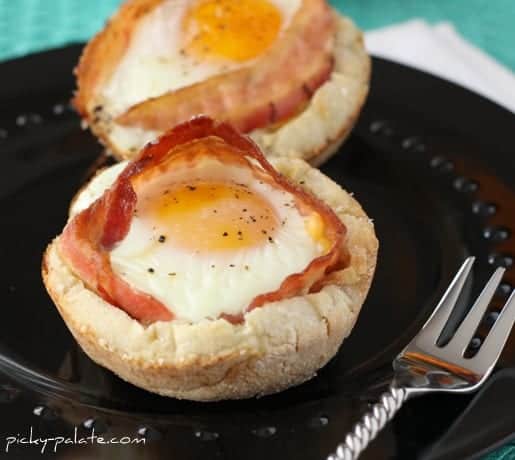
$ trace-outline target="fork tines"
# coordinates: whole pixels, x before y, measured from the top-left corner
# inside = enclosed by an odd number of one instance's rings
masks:
[[[500,266],[493,274],[470,310],[448,343],[440,348],[461,358],[465,352],[489,305],[504,275],[505,269]],[[443,296],[435,310],[415,339],[419,344],[436,346],[437,341],[452,312],[456,305],[458,298],[471,271],[475,258],[470,256],[465,261]],[[476,355],[470,358],[476,369],[485,372],[495,364],[508,338],[515,319],[515,291],[513,291]]]

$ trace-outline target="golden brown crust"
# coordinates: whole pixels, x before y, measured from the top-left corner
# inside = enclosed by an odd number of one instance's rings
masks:
[[[252,138],[256,141],[267,156],[285,156],[301,158],[315,165],[319,165],[333,154],[350,133],[358,117],[368,93],[371,63],[364,46],[362,34],[352,21],[338,14],[338,29],[334,53],[335,67],[329,80],[320,87],[302,112],[277,128],[256,130],[250,133]],[[98,87],[107,80],[127,46],[128,39],[123,40],[109,52],[103,51],[117,34],[128,35],[138,17],[134,5],[142,0],[132,0],[123,6],[108,26],[87,45],[77,71],[79,91],[76,96],[75,104],[93,132],[117,159],[131,159],[146,142],[157,136],[159,132],[147,131],[138,127],[124,127],[112,121],[107,104],[90,89]],[[94,107],[104,105],[104,110],[94,113]],[[148,4],[158,1],[145,0]]]
[[[100,86],[104,84],[110,76],[129,45],[132,31],[138,20],[161,2],[163,0],[127,0],[107,23],[105,28],[92,39],[85,47],[75,72],[77,79],[77,90],[73,100],[73,104],[81,115],[89,121],[95,108],[90,105],[95,99],[95,94]]]
[[[110,369],[124,379],[147,390],[167,396],[204,401],[224,399],[235,399],[276,392],[309,379],[335,354],[342,341],[351,331],[370,286],[375,268],[378,245],[372,224],[357,202],[336,184],[303,161],[296,159],[277,159],[272,162],[278,170],[317,195],[335,210],[348,229],[347,245],[351,254],[351,263],[349,267],[333,274],[331,282],[319,292],[267,304],[248,313],[243,324],[233,325],[222,319],[214,321],[205,320],[194,324],[179,321],[158,322],[146,327],[126,315],[123,311],[108,304],[84,286],[70,271],[59,256],[55,242],[48,247],[43,260],[43,278],[48,291],[71,332],[88,355],[96,362]]]
[[[257,130],[250,135],[270,157],[283,156],[304,159],[314,165],[320,165],[336,152],[340,146],[351,132],[357,120],[368,93],[371,70],[371,62],[364,46],[363,35],[349,19],[342,16],[339,19],[339,24],[335,47],[335,67],[330,79],[316,91],[306,109],[279,129],[269,132],[265,130]]]

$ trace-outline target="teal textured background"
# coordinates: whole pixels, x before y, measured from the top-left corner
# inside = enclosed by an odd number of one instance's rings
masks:
[[[491,55],[515,72],[515,0],[334,0],[330,0],[332,4],[338,7],[356,21],[359,26],[366,30],[411,19],[415,17],[421,17],[432,23],[444,20],[453,22],[458,31],[471,42]]]
[[[446,20],[451,21],[462,35],[515,72],[515,0],[330,0],[333,5],[354,19],[360,27],[366,30],[376,28],[417,17],[422,17],[431,22]],[[87,40],[97,31],[101,29],[105,21],[121,2],[121,0],[0,0],[0,60],[22,56],[29,53]],[[487,456],[482,460],[515,460],[515,444],[511,444]]]
[[[515,71],[515,0],[330,0],[332,4],[353,18],[364,29],[371,29],[416,17],[422,17],[431,22],[446,20],[452,21],[462,35],[510,68]],[[102,27],[104,22],[121,2],[121,0],[0,0],[0,60],[23,55],[32,52],[60,46],[68,43],[86,40]]]

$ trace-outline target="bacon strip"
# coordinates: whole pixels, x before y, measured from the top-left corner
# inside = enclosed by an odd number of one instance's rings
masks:
[[[139,103],[117,118],[117,122],[124,125],[138,126],[151,130],[165,131],[169,127],[200,114],[229,122],[242,132],[248,132],[256,128],[287,119],[298,111],[316,89],[328,79],[333,67],[332,46],[336,27],[334,16],[324,0],[304,0],[291,25],[271,50],[252,65],[235,71],[213,77],[207,80]]]
[[[61,255],[87,286],[113,305],[123,309],[132,317],[146,324],[160,320],[165,321],[173,319],[173,314],[160,302],[151,296],[133,289],[114,272],[110,264],[109,251],[127,235],[138,198],[132,184],[140,175],[144,180],[144,174],[166,161],[173,161],[173,157],[181,158],[184,150],[191,142],[207,141],[217,138],[239,155],[255,159],[261,170],[260,174],[268,181],[293,194],[300,210],[316,210],[324,220],[327,230],[326,235],[333,244],[328,253],[313,260],[303,272],[288,276],[276,291],[257,296],[248,307],[247,311],[269,302],[293,296],[305,291],[334,269],[348,263],[348,255],[344,245],[345,227],[331,209],[316,198],[292,184],[269,164],[253,142],[225,123],[217,123],[206,117],[198,117],[167,132],[155,143],[148,144],[134,161],[127,166],[109,190],[89,207],[73,218],[66,226],[60,239],[59,247]],[[232,322],[243,321],[243,315],[220,315]]]
[[[94,291],[110,304],[120,307],[132,317],[146,324],[159,320],[166,321],[173,319],[173,314],[163,305],[151,296],[134,289],[121,278],[114,273],[110,263],[108,248],[125,236],[128,231],[133,208],[136,202],[130,191],[125,186],[125,181],[121,181],[122,186],[110,190],[88,208],[73,218],[66,226],[59,240],[59,250],[62,257],[89,288]]]

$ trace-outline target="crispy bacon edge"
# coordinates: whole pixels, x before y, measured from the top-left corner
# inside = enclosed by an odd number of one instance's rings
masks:
[[[164,321],[173,320],[173,314],[160,302],[149,295],[134,289],[114,273],[109,261],[109,251],[128,234],[137,199],[131,181],[139,174],[174,156],[174,148],[186,143],[208,137],[218,137],[248,157],[255,159],[264,172],[280,187],[292,193],[302,208],[314,209],[320,214],[327,226],[332,246],[329,252],[315,259],[301,272],[287,276],[277,290],[257,296],[241,315],[222,314],[221,317],[233,323],[243,322],[245,313],[266,303],[276,301],[303,293],[314,286],[320,288],[323,284],[324,275],[348,265],[349,257],[345,244],[346,228],[329,206],[289,181],[270,165],[254,142],[239,133],[229,124],[216,122],[209,118],[201,116],[173,128],[159,138],[157,142],[148,144],[140,153],[138,157],[125,168],[112,186],[88,208],[77,215],[67,224],[59,240],[59,249],[62,257],[87,286],[111,304],[122,309],[132,317],[145,324],[160,320]]]
[[[275,46],[268,52],[248,67],[212,77],[205,81],[176,90],[155,98],[148,99],[134,106],[116,119],[118,123],[128,126],[137,126],[151,130],[163,131],[169,127],[201,113],[217,119],[229,122],[239,130],[246,133],[258,128],[283,121],[296,114],[311,97],[314,92],[329,78],[333,68],[332,45],[336,30],[335,18],[325,0],[303,0],[301,7],[294,17],[291,24]]]
[[[242,132],[249,132],[254,129],[282,122],[301,111],[316,90],[330,77],[334,65],[332,53],[336,26],[334,14],[324,0],[303,0],[302,5],[282,37],[279,46],[274,46],[251,66],[213,77],[205,81],[140,102],[116,119],[118,123],[128,126],[136,126],[163,132],[172,126],[198,115],[206,115],[231,123]],[[80,114],[94,126],[98,119],[95,100],[99,90],[109,79],[129,46],[132,35],[139,21],[164,0],[127,0],[104,29],[86,46],[75,72],[77,79],[77,90],[72,103]],[[107,137],[99,130],[95,130],[102,138]]]

